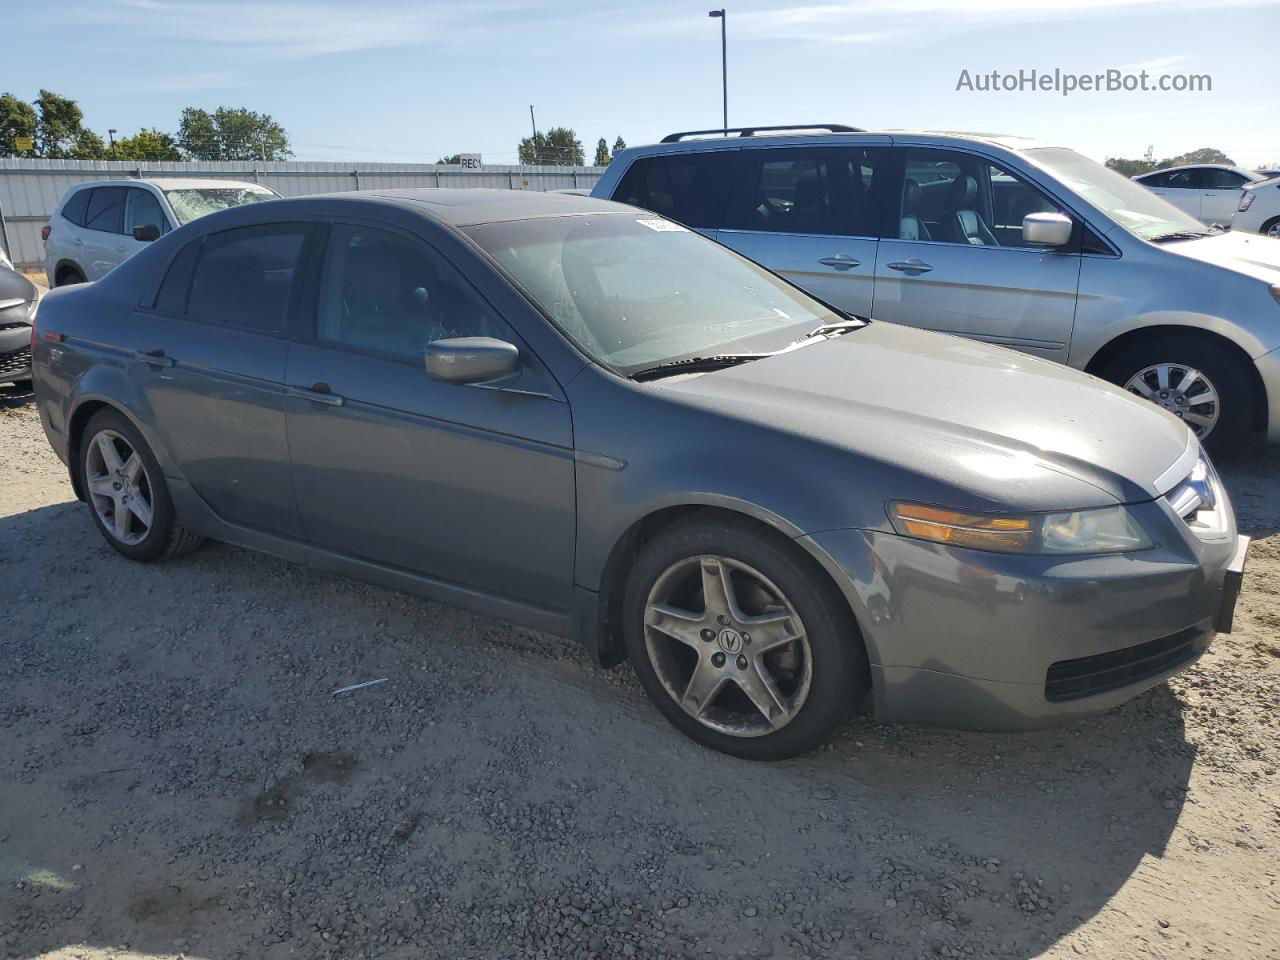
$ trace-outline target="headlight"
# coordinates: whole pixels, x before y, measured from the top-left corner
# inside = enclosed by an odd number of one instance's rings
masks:
[[[952,545],[996,552],[1031,554],[1088,554],[1136,551],[1152,547],[1151,540],[1126,508],[1120,506],[1060,513],[1013,515],[974,514],[919,504],[898,502],[890,504],[889,513],[894,527],[903,535]]]

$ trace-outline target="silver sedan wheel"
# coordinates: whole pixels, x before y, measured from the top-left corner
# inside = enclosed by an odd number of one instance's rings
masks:
[[[1199,439],[1204,440],[1212,431],[1220,418],[1220,399],[1217,391],[1207,376],[1192,367],[1177,363],[1158,363],[1147,367],[1133,375],[1124,386],[1130,392],[1153,402],[1184,420]]]
[[[142,459],[126,438],[113,430],[103,430],[94,437],[85,456],[85,483],[91,504],[107,533],[124,545],[136,545],[146,538],[153,521],[153,497],[152,486]]]
[[[706,727],[731,736],[754,737],[773,733],[792,721],[807,701],[812,677],[812,653],[802,620],[782,591],[759,571],[731,558],[707,555],[688,558],[671,566],[656,581],[645,603],[645,648],[659,681],[677,704]]]
[[[1270,225],[1265,232],[1266,237],[1280,238],[1280,219]]]

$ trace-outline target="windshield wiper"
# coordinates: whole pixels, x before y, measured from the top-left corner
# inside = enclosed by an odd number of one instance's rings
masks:
[[[1187,240],[1203,238],[1212,235],[1209,231],[1176,231],[1158,235],[1149,238],[1151,242],[1158,243],[1177,240]]]
[[[802,343],[820,337],[829,337],[838,336],[866,326],[866,321],[852,319],[834,323],[823,324],[796,340],[792,345]]]
[[[755,353],[751,354],[723,354],[669,361],[631,373],[630,379],[640,382],[657,379],[665,376],[710,371],[738,365],[775,355],[771,353]]]

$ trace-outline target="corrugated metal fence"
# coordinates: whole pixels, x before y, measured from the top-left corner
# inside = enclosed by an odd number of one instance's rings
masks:
[[[603,172],[601,167],[529,166],[484,165],[480,170],[467,170],[455,165],[317,162],[156,162],[0,159],[0,244],[16,264],[33,268],[43,264],[44,249],[39,232],[68,188],[75,183],[96,179],[180,177],[235,179],[261,183],[286,197],[340,191],[419,187],[487,187],[546,191],[565,188],[591,188]]]

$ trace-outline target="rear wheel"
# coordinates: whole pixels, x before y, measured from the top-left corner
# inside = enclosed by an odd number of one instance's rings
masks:
[[[1276,217],[1264,223],[1259,232],[1263,235],[1275,238],[1280,238],[1280,217]]]
[[[1256,412],[1251,370],[1227,346],[1213,340],[1191,335],[1163,334],[1127,345],[1109,361],[1102,373],[1104,378],[1168,410],[1185,422],[1210,452],[1216,455],[1228,455],[1239,450],[1248,436]]]
[[[187,530],[176,522],[174,507],[157,461],[139,432],[123,415],[113,411],[103,411],[94,415],[86,427],[80,443],[80,474],[82,486],[95,523],[109,544],[126,557],[142,562],[169,559],[191,551],[202,543],[204,538]]]
[[[58,270],[56,277],[56,286],[64,286],[85,283],[87,280],[84,274],[77,267],[71,266],[64,266]]]
[[[745,522],[706,519],[680,522],[649,543],[638,558],[624,597],[624,632],[629,656],[647,694],[672,724],[699,743],[730,754],[756,760],[776,760],[795,756],[819,746],[851,712],[867,685],[866,661],[856,627],[841,596],[805,554]]]

